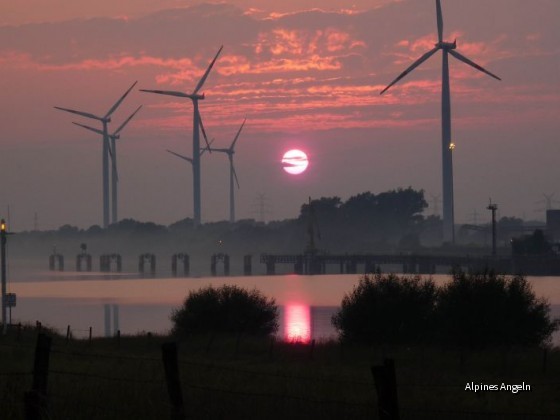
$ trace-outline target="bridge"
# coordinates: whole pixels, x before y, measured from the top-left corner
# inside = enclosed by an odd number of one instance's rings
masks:
[[[336,265],[340,274],[371,273],[381,269],[382,265],[402,266],[402,273],[411,274],[434,274],[443,270],[449,271],[455,267],[468,271],[480,271],[486,269],[492,269],[498,272],[512,273],[514,269],[513,260],[509,257],[452,256],[432,255],[400,254],[377,255],[371,254],[351,254],[336,255],[308,253],[296,255],[283,255],[261,254],[260,262],[266,265],[266,275],[276,275],[276,264],[288,264],[293,265],[293,271],[297,274],[325,274],[327,265]]]

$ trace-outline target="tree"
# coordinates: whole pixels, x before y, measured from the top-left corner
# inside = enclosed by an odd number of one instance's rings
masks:
[[[422,280],[419,276],[413,277],[399,277],[393,274],[386,275],[378,274],[371,276],[365,275],[352,292],[344,297],[340,309],[332,318],[332,323],[340,332],[342,340],[366,343],[378,343],[401,344],[421,341],[429,333],[434,313],[436,297],[436,290],[435,283],[431,280]]]
[[[183,336],[194,333],[212,332],[229,333],[246,333],[254,335],[267,335],[278,331],[278,310],[274,299],[268,299],[255,289],[248,291],[237,286],[225,285],[217,288],[210,286],[190,293],[181,308],[173,311],[171,318],[173,325],[172,334],[179,336]]]
[[[549,255],[553,253],[552,246],[550,242],[546,238],[542,230],[536,230],[532,235],[528,235],[520,238],[516,238],[512,239],[512,251],[514,255]]]
[[[461,271],[453,273],[453,280],[441,289],[437,307],[439,323],[441,328],[441,339],[448,344],[470,347],[484,347],[500,345],[522,345],[527,346],[544,344],[551,336],[558,327],[558,321],[549,319],[550,307],[546,301],[536,297],[527,280],[521,276],[510,278],[490,272],[478,274],[468,274]]]

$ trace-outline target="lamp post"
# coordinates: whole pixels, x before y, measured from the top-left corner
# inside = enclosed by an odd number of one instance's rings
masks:
[[[490,200],[490,205],[486,208],[492,212],[492,256],[495,257],[497,256],[497,244],[496,223],[496,212],[498,208],[497,204],[493,204]]]
[[[7,312],[6,289],[6,244],[7,240],[6,223],[4,219],[0,219],[0,228],[1,268],[1,283],[2,313],[3,335],[6,335],[7,331]]]

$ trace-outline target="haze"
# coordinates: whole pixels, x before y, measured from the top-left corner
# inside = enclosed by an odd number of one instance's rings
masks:
[[[205,126],[216,147],[228,147],[244,117],[248,121],[236,147],[235,163],[241,189],[236,192],[237,218],[257,218],[257,193],[266,193],[273,220],[296,216],[307,197],[339,196],[343,199],[364,191],[378,192],[408,186],[426,191],[426,196],[441,194],[441,135],[440,122],[441,58],[431,59],[383,97],[378,92],[437,41],[434,0],[358,1],[350,5],[341,1],[291,1],[276,5],[254,0],[229,1],[216,4],[168,0],[155,3],[150,1],[84,2],[31,0],[24,2],[0,1],[3,15],[0,19],[0,124],[1,179],[0,214],[5,215],[9,206],[13,230],[33,229],[36,212],[40,229],[51,229],[67,223],[81,227],[101,223],[101,140],[94,134],[72,125],[72,121],[91,123],[54,110],[55,105],[103,114],[136,79],[139,88],[191,91],[220,45],[225,47],[204,87],[206,98],[200,105]],[[443,0],[444,39],[456,39],[462,53],[504,79],[499,83],[453,59],[450,65],[453,110],[455,211],[457,223],[471,222],[473,210],[484,216],[489,197],[498,204],[501,216],[545,219],[538,203],[544,193],[558,193],[560,143],[558,142],[560,101],[559,1],[553,0]],[[192,155],[192,102],[134,91],[113,116],[113,130],[141,103],[144,107],[119,139],[120,217],[168,224],[192,215],[192,172],[187,163],[165,153],[165,148]],[[202,156],[202,221],[227,220],[229,213],[229,168],[226,157],[216,154]],[[310,161],[308,170],[297,178],[282,171],[281,156],[292,147],[306,151]]]

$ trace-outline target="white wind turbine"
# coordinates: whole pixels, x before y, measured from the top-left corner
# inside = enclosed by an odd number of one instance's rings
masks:
[[[193,172],[193,187],[194,223],[196,227],[201,224],[201,191],[200,140],[199,126],[202,129],[208,148],[209,146],[204,129],[202,124],[198,107],[198,101],[204,99],[206,95],[197,93],[202,87],[212,68],[224,46],[221,46],[192,93],[187,93],[175,91],[151,90],[142,89],[139,91],[186,98],[191,99],[194,107],[193,118],[193,156],[192,160]]]
[[[112,161],[111,181],[112,201],[112,223],[118,222],[118,178],[117,161],[116,140],[120,139],[120,133],[128,123],[142,107],[141,105],[129,116],[113,134],[108,135],[111,142],[109,149],[109,153]],[[79,126],[102,135],[104,135],[103,131],[89,126],[74,122],[72,123]]]
[[[109,224],[109,166],[108,164],[110,144],[109,143],[108,124],[111,120],[110,116],[120,105],[137,83],[136,81],[108,111],[104,116],[100,117],[96,115],[89,113],[55,106],[54,108],[71,113],[100,121],[102,124],[103,144],[102,153],[102,172],[103,210],[103,227],[107,228]]]
[[[234,148],[237,141],[246,121],[245,118],[239,129],[229,148],[210,148],[211,151],[215,152],[219,152],[227,154],[230,164],[230,223],[234,223],[235,221],[234,179],[237,184],[238,189],[239,188],[239,184],[233,161],[233,156],[235,152]]]
[[[444,241],[454,243],[455,239],[454,230],[454,213],[453,180],[452,155],[454,145],[451,140],[451,110],[448,55],[450,54],[457,59],[498,80],[502,80],[501,79],[456,51],[456,39],[453,43],[443,42],[443,20],[440,0],[436,0],[438,35],[438,41],[433,49],[427,52],[403,72],[379,94],[382,94],[441,49],[443,56],[442,81],[442,156],[443,168],[442,172],[443,182],[443,231]]]

